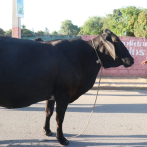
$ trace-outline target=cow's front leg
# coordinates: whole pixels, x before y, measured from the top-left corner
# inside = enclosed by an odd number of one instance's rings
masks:
[[[50,129],[50,119],[53,113],[54,109],[55,100],[47,100],[46,103],[45,111],[46,113],[45,123],[43,128],[45,133],[45,135],[50,136],[53,134]]]
[[[60,144],[64,145],[68,145],[69,143],[69,141],[64,137],[62,129],[62,125],[64,118],[65,112],[67,108],[68,104],[68,99],[67,98],[65,99],[60,97],[59,101],[57,98],[56,103],[56,114],[57,128],[57,132],[56,137],[58,140]]]

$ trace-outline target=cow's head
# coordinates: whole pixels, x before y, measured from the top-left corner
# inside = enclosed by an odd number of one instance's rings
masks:
[[[121,65],[124,65],[124,67],[129,67],[134,64],[134,59],[132,57],[129,53],[127,49],[118,37],[113,33],[110,30],[106,29],[103,32],[103,34],[99,36],[92,40],[94,44],[99,57],[104,68],[115,67],[117,67]]]

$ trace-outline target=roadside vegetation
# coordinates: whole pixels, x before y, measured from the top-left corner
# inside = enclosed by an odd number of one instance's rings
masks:
[[[49,32],[49,30],[47,27],[43,30],[38,30],[40,31],[35,32],[32,30],[26,29],[28,28],[24,25],[22,25],[21,31],[21,35],[24,36],[32,36],[41,35],[39,36],[46,35],[99,35],[102,33],[103,29],[109,29],[117,35],[120,36],[126,36],[143,37],[147,37],[147,9],[139,8],[132,6],[128,6],[130,7],[124,7],[119,9],[115,9],[113,10],[113,14],[107,14],[106,17],[94,16],[88,18],[86,22],[84,22],[83,26],[80,26],[80,27],[74,24],[73,24],[71,20],[65,20],[62,22],[61,23],[60,30],[58,31]],[[4,35],[11,36],[12,32],[12,29],[5,31],[1,28],[0,29],[0,35]]]

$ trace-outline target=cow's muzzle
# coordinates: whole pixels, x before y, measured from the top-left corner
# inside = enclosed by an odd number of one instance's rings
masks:
[[[134,59],[132,58],[123,58],[122,60],[124,67],[129,67],[133,65],[134,63]]]

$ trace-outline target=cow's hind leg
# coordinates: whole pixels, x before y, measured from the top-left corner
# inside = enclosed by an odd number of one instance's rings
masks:
[[[45,111],[46,113],[45,123],[43,128],[45,133],[45,135],[50,136],[53,134],[50,129],[50,119],[53,113],[54,109],[55,100],[47,100],[46,103]]]
[[[56,137],[58,140],[60,144],[64,145],[68,145],[69,143],[69,141],[64,137],[62,129],[62,125],[64,118],[65,112],[67,108],[68,104],[68,99],[70,98],[66,96],[62,97],[64,96],[60,97],[59,100],[57,96],[56,103],[56,114],[57,128],[57,132]]]

